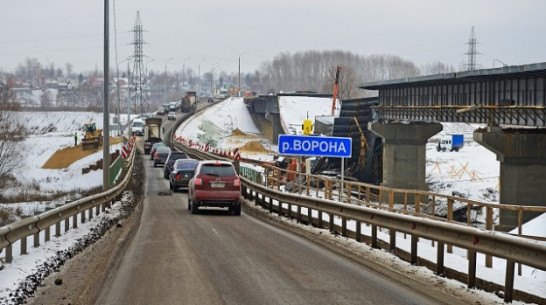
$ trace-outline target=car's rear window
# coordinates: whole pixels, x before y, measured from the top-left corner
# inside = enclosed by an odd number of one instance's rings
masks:
[[[158,153],[164,154],[163,153],[169,154],[171,151],[172,150],[168,147],[158,147],[156,151]]]
[[[176,166],[177,170],[188,170],[186,169],[194,170],[196,167],[198,162],[196,161],[190,161],[186,162],[177,162]]]
[[[183,159],[188,158],[187,154],[183,152],[171,152],[169,159],[172,160]]]
[[[200,170],[200,174],[205,175],[220,176],[218,177],[232,176],[237,175],[233,166],[229,164],[203,164],[203,165]]]

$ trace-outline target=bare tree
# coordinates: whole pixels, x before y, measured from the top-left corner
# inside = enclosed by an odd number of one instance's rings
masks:
[[[2,188],[5,182],[7,177],[11,171],[17,168],[21,161],[21,155],[19,152],[21,141],[27,137],[28,132],[24,125],[18,122],[12,117],[14,113],[13,110],[17,110],[20,107],[18,103],[14,102],[13,95],[8,87],[0,91],[0,188]]]
[[[455,72],[455,68],[452,66],[439,62],[435,62],[433,63],[429,63],[425,65],[422,65],[420,69],[422,75],[440,74],[449,73]]]
[[[293,54],[287,53],[278,54],[271,62],[263,62],[260,71],[260,87],[270,93],[298,91],[312,91],[324,93],[333,92],[333,88],[336,66],[343,67],[340,77],[340,87],[339,98],[344,99],[350,99],[364,96],[364,92],[358,90],[357,85],[364,82],[408,77],[420,75],[419,69],[411,62],[394,55],[378,55],[362,56],[341,50],[327,51],[320,52],[312,50]]]

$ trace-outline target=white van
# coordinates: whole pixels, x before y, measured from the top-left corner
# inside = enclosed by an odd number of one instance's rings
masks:
[[[144,127],[145,123],[144,122],[142,119],[135,119],[132,121],[131,128],[131,134],[134,135],[138,135],[143,136],[144,134]]]

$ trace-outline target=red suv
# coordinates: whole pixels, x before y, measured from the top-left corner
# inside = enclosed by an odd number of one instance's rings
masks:
[[[194,175],[189,182],[188,189],[188,208],[193,214],[197,214],[199,207],[226,207],[235,215],[241,215],[241,182],[232,163],[227,161],[222,161],[206,160],[198,162]]]

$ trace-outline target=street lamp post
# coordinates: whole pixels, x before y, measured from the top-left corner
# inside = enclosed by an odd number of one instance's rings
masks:
[[[172,58],[170,58],[166,60],[165,61],[165,79],[164,96],[164,103],[168,102],[167,101],[167,62],[174,59],[174,58],[170,57]]]
[[[239,54],[238,63],[238,95],[240,98],[241,94],[241,55],[245,54],[244,53],[240,53],[242,54]]]

